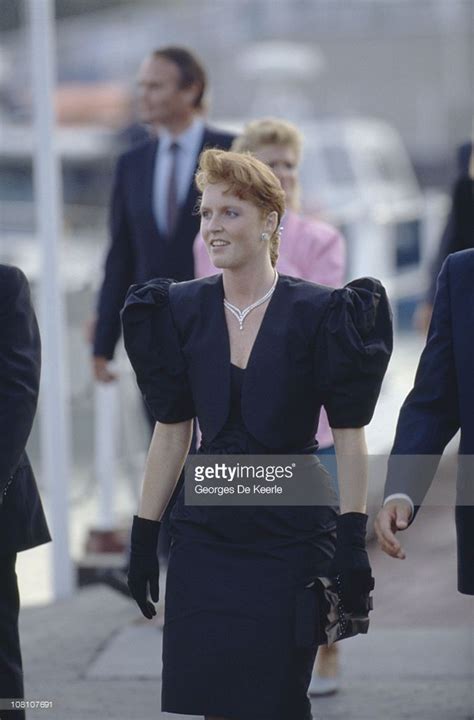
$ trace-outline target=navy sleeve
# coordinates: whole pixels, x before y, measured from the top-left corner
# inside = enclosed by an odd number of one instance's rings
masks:
[[[407,397],[400,411],[394,443],[389,461],[385,496],[398,492],[408,493],[419,506],[432,481],[441,455],[460,426],[457,383],[452,339],[450,284],[450,266],[451,256],[449,256],[443,266],[439,277],[432,318],[426,344],[420,359],[413,388]],[[418,456],[424,455],[432,456],[424,459]],[[405,459],[395,456],[412,456]]]
[[[17,467],[29,436],[35,414],[39,390],[41,357],[41,347],[38,327],[30,296],[29,286],[25,276],[19,269],[5,266],[0,269],[0,502],[2,492]]]
[[[112,359],[120,333],[120,311],[123,305],[127,291],[133,280],[134,274],[134,261],[126,206],[123,173],[123,158],[120,158],[117,164],[111,200],[110,213],[110,231],[111,241],[105,264],[103,281],[99,295],[97,309],[97,321],[94,342],[94,355]]]
[[[344,428],[363,427],[369,423],[373,415],[383,379],[392,351],[393,341],[391,312],[385,290],[379,281],[371,278],[361,278],[332,293],[322,331],[322,353],[318,355],[318,365],[317,372],[322,374],[324,404],[331,428]]]
[[[169,302],[169,286],[173,281],[169,279],[157,279],[141,285],[134,285],[129,289],[122,315],[125,348],[135,372],[138,384],[147,405],[156,421],[163,423],[177,423],[193,418],[195,414],[193,399],[187,372],[187,368],[180,345]]]

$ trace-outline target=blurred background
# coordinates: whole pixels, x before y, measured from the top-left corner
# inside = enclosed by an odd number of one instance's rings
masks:
[[[456,146],[470,137],[472,118],[474,0],[167,0],[57,0],[54,4],[57,78],[54,96],[56,122],[55,147],[61,170],[63,223],[59,247],[61,289],[66,309],[67,408],[71,429],[69,528],[72,558],[81,563],[88,529],[101,523],[98,508],[96,393],[91,373],[87,326],[92,316],[107,242],[108,204],[116,155],[147,136],[135,113],[135,76],[142,58],[155,47],[172,44],[187,46],[200,56],[209,73],[208,118],[213,125],[239,131],[247,120],[272,114],[294,121],[303,131],[305,139],[302,204],[307,213],[328,220],[341,229],[347,239],[348,277],[371,274],[380,277],[387,286],[395,312],[398,342],[376,417],[368,431],[371,453],[388,452],[399,406],[410,384],[424,337],[413,329],[413,315],[429,284],[430,270],[450,204],[449,190],[455,177]],[[26,1],[0,0],[0,261],[19,265],[27,275],[37,296],[41,272],[41,247],[37,239],[37,212],[33,178],[32,65]],[[118,527],[134,511],[148,435],[128,363],[122,352],[116,361],[121,371],[115,415],[117,442],[112,514]],[[49,573],[35,559],[23,591],[24,603],[49,602],[53,594]],[[50,495],[41,467],[38,417],[29,448],[48,509]],[[33,552],[48,556],[48,547]],[[43,399],[49,391],[43,382]]]

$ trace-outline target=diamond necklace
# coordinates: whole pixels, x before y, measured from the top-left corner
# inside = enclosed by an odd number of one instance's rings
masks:
[[[278,278],[278,274],[276,270],[274,281],[271,287],[264,296],[247,307],[241,310],[236,306],[232,304],[224,297],[223,303],[225,308],[235,316],[239,323],[239,327],[242,332],[243,328],[243,324],[249,313],[267,301],[272,295],[276,286]]]

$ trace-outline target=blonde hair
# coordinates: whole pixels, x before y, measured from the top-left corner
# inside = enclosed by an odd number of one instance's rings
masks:
[[[231,150],[237,152],[248,152],[255,153],[260,148],[265,145],[273,145],[288,146],[293,149],[299,162],[301,156],[303,140],[302,134],[299,130],[293,123],[280,119],[270,117],[252,121],[245,126],[242,133],[234,139]]]
[[[266,213],[277,212],[277,228],[271,235],[269,244],[270,260],[274,268],[278,259],[280,238],[280,222],[285,210],[285,194],[277,178],[267,165],[248,153],[239,153],[213,149],[208,149],[201,154],[196,178],[196,184],[201,193],[210,184],[225,183],[228,187],[227,192],[252,203]]]
[[[289,147],[295,154],[298,165],[301,159],[303,140],[303,135],[295,125],[288,121],[276,118],[269,117],[252,121],[245,126],[241,135],[235,138],[232,144],[232,151],[257,153],[263,147],[269,145],[275,145],[283,147]],[[287,203],[293,210],[298,211],[300,208],[300,189],[298,183],[292,198],[287,199]]]

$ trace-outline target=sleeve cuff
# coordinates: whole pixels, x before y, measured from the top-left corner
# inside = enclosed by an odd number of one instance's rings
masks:
[[[414,509],[414,504],[411,498],[407,494],[403,493],[395,493],[388,496],[384,499],[383,506],[385,506],[389,501],[399,499],[406,500],[410,505],[411,510],[410,521],[412,520],[414,513],[415,507]]]

